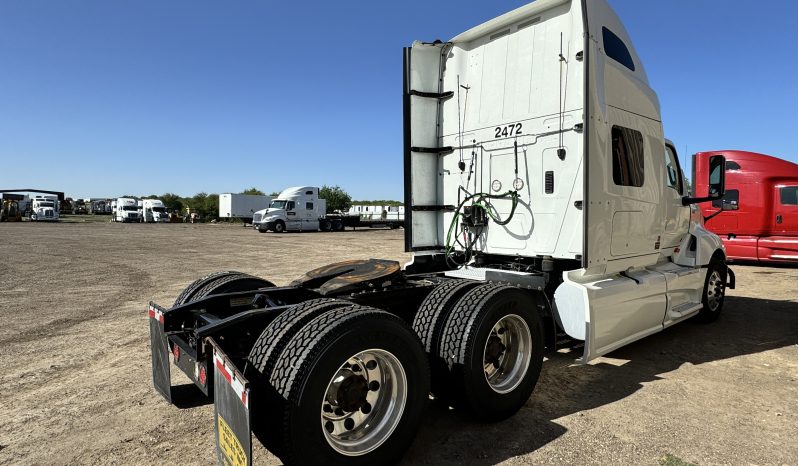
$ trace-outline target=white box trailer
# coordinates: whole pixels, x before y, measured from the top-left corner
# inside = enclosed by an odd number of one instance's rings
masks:
[[[229,193],[219,194],[219,218],[231,218],[252,219],[255,212],[269,207],[271,200],[271,196],[261,195],[250,195]]]
[[[206,394],[214,394],[218,462],[251,461],[251,418],[268,446],[287,464],[383,464],[397,462],[423,420],[430,392],[484,421],[504,420],[525,405],[538,381],[546,351],[569,348],[582,363],[690,318],[709,323],[721,314],[726,288],[735,285],[720,238],[705,229],[693,209],[697,203],[722,198],[725,190],[723,156],[706,159],[706,191],[688,195],[674,145],[665,139],[658,99],[623,25],[605,0],[539,0],[474,28],[446,42],[416,42],[404,52],[405,247],[414,257],[405,267],[388,260],[350,260],[313,269],[283,288],[247,274],[220,271],[189,284],[170,310],[149,303],[154,386],[171,401],[171,360]],[[360,247],[353,234],[340,247]]]

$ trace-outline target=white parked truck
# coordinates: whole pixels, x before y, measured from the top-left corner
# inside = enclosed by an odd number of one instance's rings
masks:
[[[724,196],[724,158],[718,155],[706,160],[706,189],[688,195],[674,146],[665,139],[659,103],[627,31],[605,0],[538,0],[445,41],[415,42],[404,51],[405,246],[414,256],[404,267],[391,260],[353,260],[313,269],[287,286],[277,287],[267,280],[236,272],[217,272],[189,284],[169,309],[150,302],[149,311],[154,386],[167,400],[174,400],[169,376],[173,361],[215,404],[216,452],[219,463],[251,463],[252,428],[266,446],[288,464],[382,464],[398,462],[424,418],[430,392],[484,421],[507,419],[526,404],[538,380],[546,351],[568,348],[584,363],[684,320],[714,321],[723,309],[726,288],[735,286],[720,239],[704,228],[694,209],[695,203]]]
[[[306,187],[292,187],[284,190],[272,201],[268,208],[262,211],[258,211],[253,219],[253,223],[260,232],[273,231],[279,233],[286,231],[338,231],[343,230],[344,226],[340,216],[328,218],[326,211],[326,201],[318,196],[320,188],[307,186]]]
[[[238,218],[247,221],[253,219],[254,213],[268,207],[271,201],[271,197],[263,195],[251,195],[227,193],[219,194],[219,218]]]
[[[139,222],[139,213],[138,200],[131,198],[117,198],[114,204],[112,203],[114,209],[113,216],[113,221],[118,222]]]
[[[142,202],[142,209],[141,214],[142,222],[147,223],[169,223],[170,219],[166,208],[162,201],[158,199],[144,199]]]
[[[58,197],[54,195],[35,195],[31,200],[31,206],[30,221],[59,221],[60,205]]]

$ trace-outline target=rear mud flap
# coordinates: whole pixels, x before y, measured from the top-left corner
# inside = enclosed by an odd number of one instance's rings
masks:
[[[206,341],[213,347],[214,379],[215,430],[216,434],[216,456],[219,464],[225,466],[247,466],[252,464],[252,440],[250,420],[250,392],[249,383],[237,369],[213,339],[209,337]]]
[[[148,311],[150,331],[153,384],[157,391],[168,401],[172,403],[170,361],[171,352],[168,340],[164,330],[164,318],[163,309],[150,301]]]

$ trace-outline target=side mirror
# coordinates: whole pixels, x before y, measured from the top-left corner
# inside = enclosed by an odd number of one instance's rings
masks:
[[[712,155],[709,160],[708,197],[712,200],[719,199],[723,197],[725,193],[725,158],[721,155]]]
[[[721,155],[712,155],[708,161],[708,178],[706,182],[708,189],[707,197],[682,197],[682,205],[688,205],[721,199],[725,194],[725,157]]]

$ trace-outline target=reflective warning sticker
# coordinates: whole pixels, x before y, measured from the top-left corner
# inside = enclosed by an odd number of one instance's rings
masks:
[[[247,456],[244,449],[230,427],[221,415],[217,415],[218,423],[218,443],[220,455],[220,459],[224,462],[225,466],[247,466]]]

